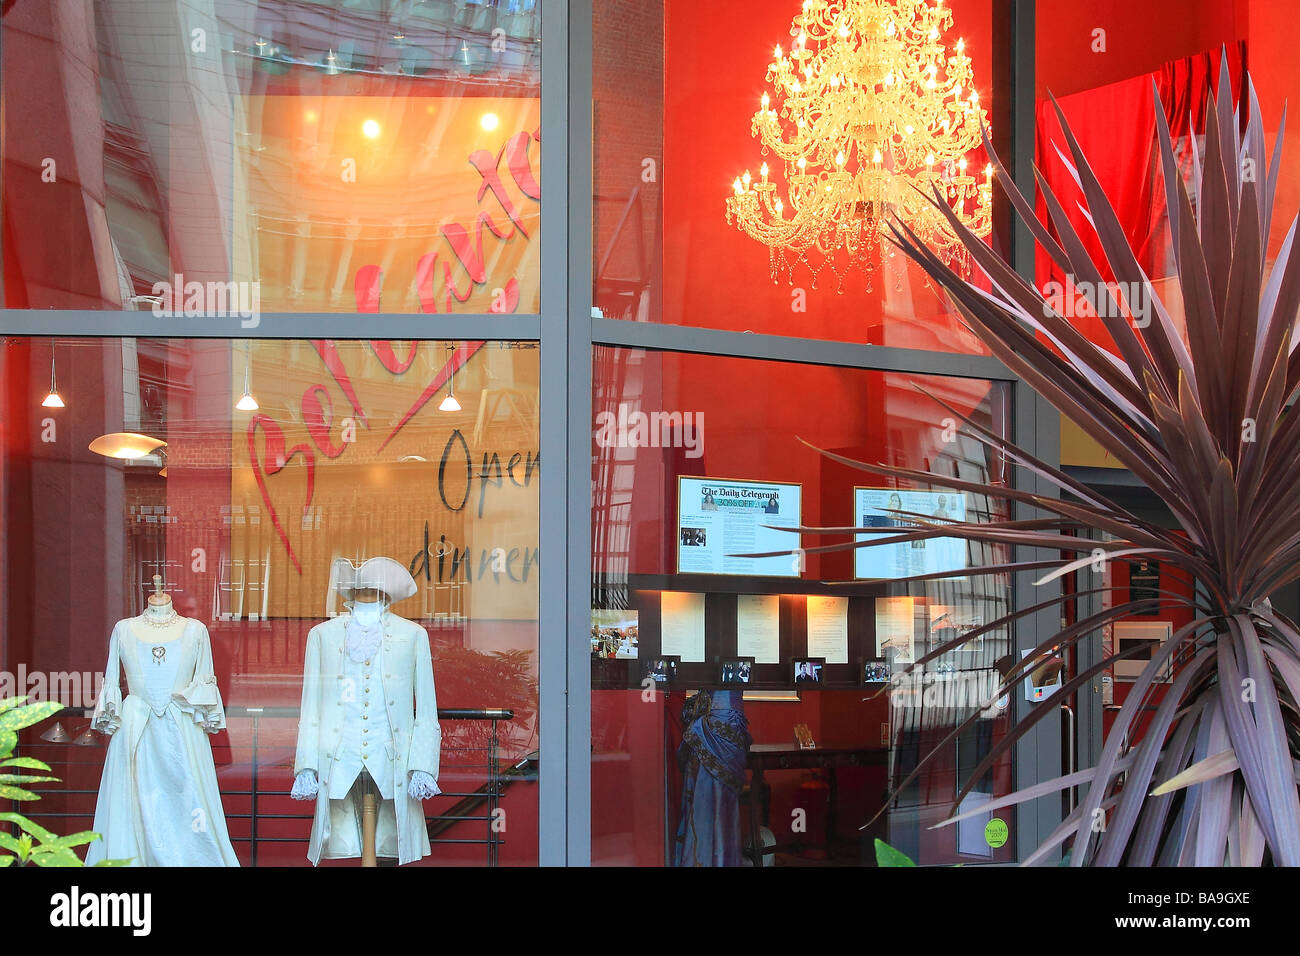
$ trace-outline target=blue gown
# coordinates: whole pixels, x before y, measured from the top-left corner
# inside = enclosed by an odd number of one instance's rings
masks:
[[[686,726],[677,756],[683,776],[682,812],[676,837],[673,866],[739,866],[743,861],[739,807],[740,795],[744,785],[747,753],[752,740],[743,708],[741,691],[718,690],[710,692],[702,691],[686,702],[682,716]]]

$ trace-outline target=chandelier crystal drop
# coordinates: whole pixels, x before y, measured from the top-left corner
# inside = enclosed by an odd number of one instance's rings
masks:
[[[812,272],[814,288],[823,270],[830,268],[842,293],[844,275],[855,270],[864,274],[869,292],[892,214],[902,220],[935,252],[964,275],[969,269],[967,252],[931,200],[936,187],[960,220],[979,237],[987,237],[991,228],[992,166],[984,166],[982,181],[968,169],[967,154],[981,146],[981,124],[988,128],[987,115],[973,81],[971,61],[960,38],[949,48],[944,39],[952,24],[952,13],[943,0],[806,0],[792,23],[790,49],[776,47],[765,77],[773,92],[764,92],[750,129],[762,146],[757,177],[748,169],[735,180],[726,203],[727,221],[769,248],[773,282],[784,276],[793,285],[795,266],[801,263]]]

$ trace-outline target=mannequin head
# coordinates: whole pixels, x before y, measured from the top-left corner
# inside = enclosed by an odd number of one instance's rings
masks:
[[[352,591],[350,600],[345,603],[358,623],[369,626],[378,623],[390,603],[389,596],[377,588],[369,587],[367,588],[357,588]]]

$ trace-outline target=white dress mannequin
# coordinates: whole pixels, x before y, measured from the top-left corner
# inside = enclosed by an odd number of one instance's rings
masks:
[[[93,829],[103,837],[87,847],[87,865],[106,859],[131,859],[137,866],[239,866],[229,840],[211,752],[205,733],[216,733],[226,725],[213,668],[209,635],[201,622],[179,616],[170,601],[152,599],[143,615],[119,621],[113,628],[104,686],[96,705],[92,726],[111,737],[100,786]],[[120,688],[120,674],[124,668],[130,692],[124,700]]]

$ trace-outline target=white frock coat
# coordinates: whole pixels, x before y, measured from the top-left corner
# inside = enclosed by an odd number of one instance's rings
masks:
[[[399,865],[415,861],[431,853],[422,803],[406,793],[410,772],[425,771],[436,780],[439,770],[441,736],[428,634],[422,627],[390,612],[384,613],[382,647],[382,698],[392,735],[389,755],[393,774],[392,791]],[[343,800],[329,799],[331,776],[344,748],[344,697],[349,691],[345,663],[345,631],[350,616],[345,614],[314,626],[308,634],[299,730],[293,774],[314,770],[320,783],[308,851],[309,861],[360,856],[358,827],[350,822],[361,818],[351,793]],[[378,846],[386,845],[388,818],[386,802],[379,815]]]

